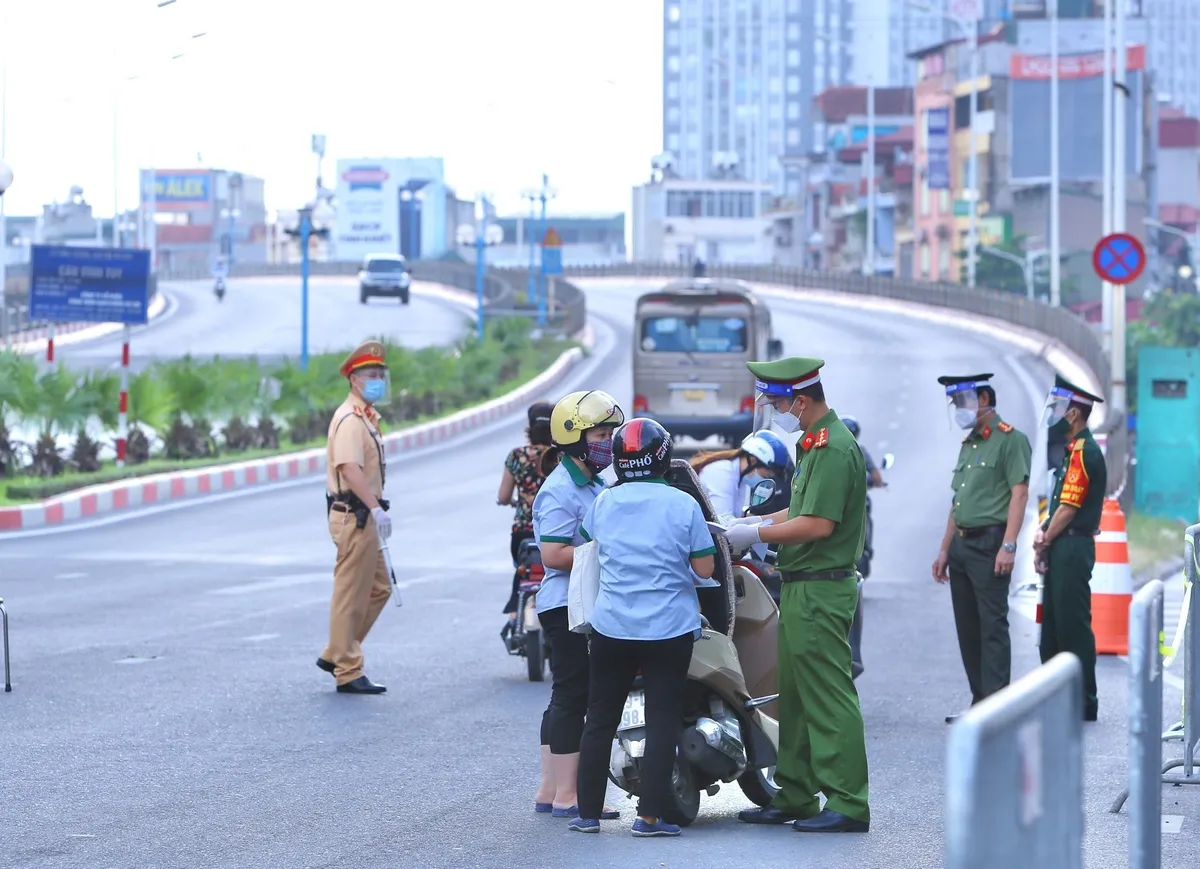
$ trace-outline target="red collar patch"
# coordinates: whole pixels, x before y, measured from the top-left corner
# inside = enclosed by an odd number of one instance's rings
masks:
[[[991,426],[986,425],[978,432],[983,440],[988,440],[992,432]]]
[[[1005,422],[1000,422],[997,427],[998,427],[1000,431],[1007,434],[1014,430],[1013,426]]]
[[[825,447],[828,443],[828,430],[824,428],[816,432],[808,432],[800,444],[802,450],[806,452],[810,451],[811,449]]]

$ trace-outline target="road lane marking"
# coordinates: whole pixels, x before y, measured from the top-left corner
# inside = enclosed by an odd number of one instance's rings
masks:
[[[318,573],[296,574],[216,589],[210,590],[207,594],[218,595],[240,595],[292,587],[317,582],[332,582],[332,570]]]

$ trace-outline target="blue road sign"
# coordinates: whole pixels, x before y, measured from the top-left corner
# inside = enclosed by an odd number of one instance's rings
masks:
[[[563,274],[562,253],[562,247],[542,247],[542,275],[556,276]]]
[[[150,273],[149,250],[33,245],[31,259],[30,314],[31,319],[61,322],[122,323],[130,326],[148,323]]]
[[[1132,283],[1140,276],[1146,265],[1146,254],[1141,242],[1134,236],[1124,233],[1113,233],[1101,239],[1093,250],[1093,266],[1098,276],[1103,280],[1120,285]]]

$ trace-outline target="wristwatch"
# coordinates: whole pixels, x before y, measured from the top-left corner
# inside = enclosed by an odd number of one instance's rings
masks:
[[[1017,548],[1015,543],[1006,543],[1008,542],[1002,544],[1002,549],[1006,552],[1011,554],[1015,553]]]

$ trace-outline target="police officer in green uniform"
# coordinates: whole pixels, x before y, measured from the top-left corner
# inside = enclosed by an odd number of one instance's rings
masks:
[[[957,425],[969,431],[961,446],[952,481],[953,496],[945,533],[931,572],[938,583],[949,582],[960,651],[974,705],[1008,685],[1011,678],[1011,647],[1009,623],[1009,585],[1015,561],[1016,545],[1028,501],[1032,451],[1028,437],[1001,419],[996,410],[996,392],[988,382],[993,374],[940,377]],[[946,716],[946,723],[955,721],[957,713]]]
[[[777,562],[782,578],[779,630],[779,682],[780,742],[775,778],[781,789],[770,806],[740,812],[739,820],[757,824],[791,823],[798,832],[865,832],[869,830],[868,771],[863,718],[852,675],[852,657],[848,637],[858,601],[856,563],[865,545],[866,475],[865,461],[852,434],[827,404],[820,376],[824,360],[801,357],[747,364],[757,380],[756,403],[763,416],[755,421],[755,431],[771,426],[789,432],[804,430],[789,508],[769,517],[745,517],[729,528],[726,536],[735,552],[760,542],[780,545]],[[822,811],[818,792],[828,799]]]
[[[1103,401],[1059,376],[1048,398],[1044,419],[1051,432],[1066,436],[1068,447],[1049,507],[1048,518],[1036,536],[1034,545],[1040,572],[1044,572],[1043,609],[1040,655],[1043,664],[1061,652],[1071,652],[1081,660],[1084,678],[1084,721],[1097,721],[1098,699],[1095,670],[1096,646],[1091,621],[1091,576],[1095,562],[1095,536],[1099,531],[1107,485],[1107,470],[1104,456],[1087,425],[1094,404]]]

